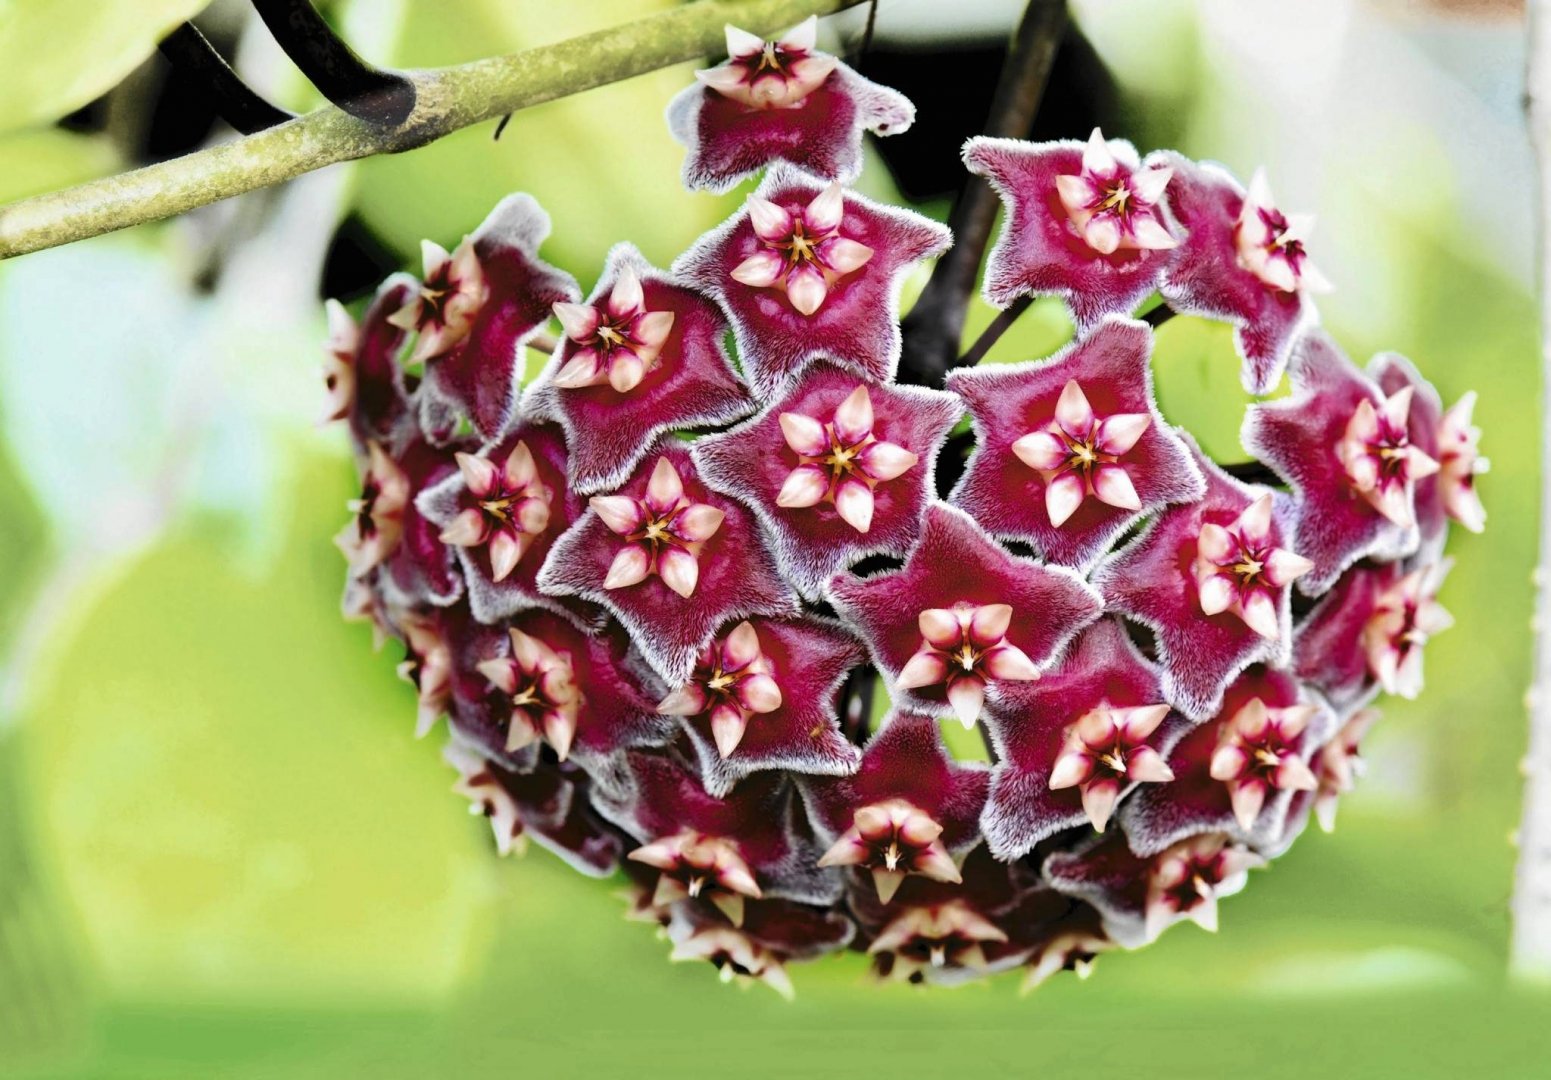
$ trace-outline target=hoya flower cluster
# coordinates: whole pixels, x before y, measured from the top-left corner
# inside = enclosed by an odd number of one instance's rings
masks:
[[[1308,220],[1281,212],[1259,174],[1246,189],[1223,169],[1093,135],[1086,143],[972,139],[963,156],[1005,199],[1007,219],[985,273],[991,303],[1053,293],[1068,304],[1077,339],[1049,359],[951,370],[932,387],[898,383],[900,277],[952,243],[942,225],[854,193],[862,134],[903,131],[911,104],[816,49],[812,19],[770,43],[729,29],[729,55],[668,107],[691,187],[718,190],[764,170],[742,209],[663,269],[623,242],[610,253],[590,294],[539,256],[550,222],[530,197],[514,194],[452,252],[427,242],[423,277],[390,277],[358,323],[334,304],[327,360],[330,416],[348,424],[364,482],[340,542],[350,560],[346,610],[403,642],[424,733],[445,716],[457,788],[490,823],[503,854],[530,837],[590,875],[626,874],[636,916],[663,926],[674,954],[789,991],[787,964],[843,949],[863,951],[886,977],[946,983],[1019,967],[1033,984],[1065,968],[1085,973],[1098,952],[1143,945],[1182,919],[1215,927],[1218,901],[1296,839],[1312,813],[1329,828],[1339,796],[1354,784],[1376,693],[1417,694],[1425,641],[1450,622],[1438,602],[1449,522],[1482,528],[1470,398],[1449,409],[1405,359],[1385,354],[1361,370],[1319,328],[1311,296],[1327,286],[1310,259]],[[1157,294],[1177,312],[1232,322],[1248,389],[1267,395],[1289,375],[1292,392],[1249,407],[1242,440],[1271,485],[1236,479],[1158,411],[1149,372],[1153,330],[1133,315]],[[991,763],[954,759],[941,723],[980,729]],[[951,491],[937,487],[938,456],[967,453],[966,417],[974,445]],[[874,726],[865,691],[876,671],[892,706]],[[553,350],[533,384],[520,386],[525,348]]]

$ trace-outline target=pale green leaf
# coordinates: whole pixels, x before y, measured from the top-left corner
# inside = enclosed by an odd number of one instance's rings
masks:
[[[49,122],[83,106],[117,84],[154,50],[161,36],[205,7],[209,0],[0,0],[0,127],[0,131]]]

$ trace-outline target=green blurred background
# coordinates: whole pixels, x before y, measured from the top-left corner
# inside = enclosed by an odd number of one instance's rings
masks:
[[[852,955],[794,968],[797,1002],[720,985],[709,967],[672,965],[649,927],[625,922],[612,886],[578,876],[544,852],[498,861],[484,821],[467,817],[435,740],[413,741],[414,696],[364,629],[337,616],[343,565],[331,542],[355,483],[342,433],[311,426],[319,408],[320,274],[339,261],[338,223],[383,262],[410,264],[422,235],[452,244],[510,189],[534,192],[556,220],[546,255],[591,287],[608,245],[627,237],[662,264],[737,203],[683,192],[660,110],[691,68],[669,70],[519,114],[498,143],[483,126],[403,157],[373,159],[188,217],[0,265],[0,958],[0,1070],[37,1077],[552,1075],[1118,1075],[1551,1076],[1551,997],[1508,986],[1504,975],[1525,727],[1539,426],[1529,155],[1517,111],[1524,42],[1516,4],[1346,0],[1095,0],[1074,4],[1075,18],[1119,87],[1109,133],[1224,161],[1243,176],[1263,161],[1285,206],[1319,211],[1313,254],[1340,289],[1321,310],[1355,357],[1386,347],[1408,353],[1451,401],[1473,387],[1493,469],[1484,483],[1489,532],[1455,537],[1459,563],[1442,596],[1459,625],[1428,648],[1428,690],[1418,703],[1389,702],[1367,749],[1369,773],[1330,837],[1314,831],[1226,908],[1219,936],[1181,927],[1142,953],[1106,956],[1089,982],[1062,977],[1025,999],[1014,977],[952,991],[874,985]],[[0,0],[0,202],[114,171],[145,146],[144,102],[165,89],[149,50],[161,32],[205,6],[197,0]],[[349,0],[328,9],[360,52],[396,65],[446,64],[561,39],[670,5],[664,0]],[[1156,366],[1164,410],[1222,459],[1239,458],[1237,364],[1225,329],[1179,318],[1162,328]],[[884,2],[879,48],[990,36],[1013,22],[1016,4]],[[297,109],[312,100],[238,3],[219,2],[200,17],[239,49],[248,81]],[[1000,360],[1043,355],[1070,334],[1057,308],[1041,303],[996,348]],[[898,200],[888,172],[874,159],[861,186]],[[52,123],[115,88],[89,122]]]

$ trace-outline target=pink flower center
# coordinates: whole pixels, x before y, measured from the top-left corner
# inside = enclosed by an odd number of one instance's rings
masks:
[[[800,413],[781,413],[779,420],[786,443],[797,454],[798,464],[788,475],[776,497],[777,506],[788,509],[808,507],[823,503],[833,503],[842,519],[859,532],[869,532],[875,507],[873,489],[880,483],[897,478],[916,464],[919,456],[901,446],[877,440],[872,433],[874,418],[868,387],[860,384],[837,409],[831,422],[824,423]]]
[[[535,538],[549,526],[553,493],[539,478],[531,451],[525,442],[518,442],[500,466],[486,458],[461,453],[456,456],[467,490],[468,504],[442,532],[440,538],[444,543],[473,548],[487,545],[493,579],[501,582],[515,569]]]
[[[873,249],[843,235],[844,197],[840,185],[834,183],[815,196],[805,207],[787,207],[752,195],[748,201],[749,217],[759,249],[730,271],[731,278],[752,288],[775,288],[784,291],[793,307],[804,316],[812,316],[823,304],[836,282],[864,266],[873,256]]]
[[[1079,236],[1093,250],[1106,255],[1122,249],[1145,249],[1164,250],[1178,246],[1156,209],[1173,171],[1168,167],[1130,168],[1117,159],[1100,131],[1095,128],[1084,151],[1081,172],[1056,177],[1057,194]]]
[[[752,109],[784,109],[801,107],[811,93],[824,83],[837,64],[836,58],[815,52],[816,20],[808,19],[776,40],[768,41],[728,25],[726,32],[729,60],[718,67],[695,73],[701,82],[717,93]]]
[[[1274,544],[1272,537],[1272,497],[1268,492],[1255,500],[1230,525],[1203,524],[1197,540],[1197,556],[1193,567],[1201,609],[1208,617],[1230,611],[1240,617],[1255,632],[1273,641],[1281,634],[1277,598],[1283,588],[1313,568],[1312,562]]]
[[[1118,413],[1100,418],[1077,380],[1069,380],[1057,401],[1054,417],[1041,428],[1016,440],[1010,448],[1020,461],[1039,472],[1044,481],[1046,512],[1053,526],[1060,528],[1090,495],[1115,508],[1134,511],[1141,508],[1140,497],[1126,468],[1118,462],[1135,447],[1152,422],[1149,413]]]
[[[950,608],[926,609],[917,617],[923,640],[917,651],[902,668],[896,680],[901,688],[910,689],[945,684],[947,699],[965,727],[974,725],[980,714],[988,680],[1031,681],[1039,677],[1037,669],[1025,652],[1005,638],[1014,610],[1006,604],[975,605],[961,602]]]
[[[888,904],[907,874],[919,874],[935,880],[956,883],[961,880],[958,868],[939,839],[943,831],[942,825],[904,799],[894,798],[858,808],[853,817],[853,824],[819,860],[819,867],[858,866],[871,869],[880,900]]]
[[[719,530],[726,514],[717,507],[692,501],[686,494],[680,478],[669,457],[660,457],[650,478],[644,499],[621,495],[593,497],[589,503],[608,529],[627,541],[617,553],[607,573],[603,588],[611,590],[635,585],[656,572],[671,589],[686,599],[694,593],[699,577],[698,557],[704,543]]]
[[[541,737],[547,738],[562,760],[566,757],[576,730],[583,698],[575,679],[574,667],[568,652],[554,649],[546,642],[513,627],[510,632],[512,656],[483,661],[475,666],[494,687],[509,698],[511,710],[507,723],[507,751],[513,751],[529,745]]]
[[[1446,566],[1436,565],[1414,571],[1385,590],[1376,600],[1374,609],[1363,629],[1362,640],[1370,673],[1388,693],[1414,699],[1422,688],[1422,651],[1430,637],[1452,625],[1452,616],[1435,600]]]
[[[1336,453],[1353,488],[1381,514],[1395,524],[1408,528],[1414,521],[1412,487],[1415,481],[1438,471],[1438,463],[1411,443],[1408,431],[1409,415],[1413,389],[1409,386],[1378,402],[1365,398],[1358,405],[1336,447]]]
[[[574,350],[553,378],[556,385],[567,390],[607,383],[618,393],[626,393],[638,386],[647,373],[659,365],[660,355],[675,322],[675,312],[647,310],[642,286],[636,273],[627,267],[621,272],[608,298],[600,306],[562,302],[552,305]]]

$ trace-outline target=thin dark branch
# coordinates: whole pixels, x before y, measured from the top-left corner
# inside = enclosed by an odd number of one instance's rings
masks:
[[[1160,303],[1159,305],[1145,313],[1141,318],[1152,327],[1157,328],[1172,319],[1178,312],[1166,303]]]
[[[507,126],[512,118],[513,114],[507,113],[502,116],[498,121],[492,135],[493,141],[499,141]]]
[[[159,50],[175,67],[202,81],[219,115],[233,128],[245,136],[295,118],[292,114],[273,105],[248,87],[198,29],[190,23],[184,23],[159,43]]]
[[[900,382],[934,385],[956,361],[967,309],[1000,202],[987,180],[971,176],[955,203],[948,222],[955,236],[954,246],[939,260],[923,293],[903,323],[904,345],[899,371]],[[1066,24],[1066,0],[1029,0],[1010,47],[983,132],[992,137],[1026,138],[1033,122]]]
[[[878,0],[870,0],[863,38],[857,56],[858,67],[866,57],[872,45],[874,35],[878,5]]]
[[[402,123],[412,112],[416,99],[415,87],[404,75],[374,67],[362,59],[332,30],[309,0],[252,0],[253,5],[277,42],[306,77],[332,103],[349,114],[373,124],[392,126]]]
[[[1243,481],[1277,486],[1286,483],[1283,479],[1265,464],[1257,460],[1223,464],[1219,467],[1229,475]]]
[[[979,363],[996,343],[1014,323],[1032,304],[1032,298],[1027,296],[1019,298],[998,314],[954,366],[972,366]]]

